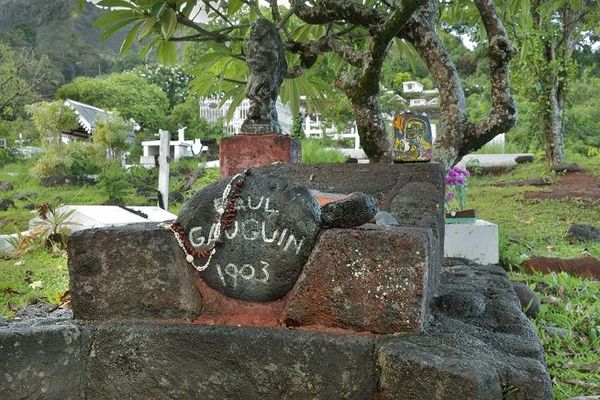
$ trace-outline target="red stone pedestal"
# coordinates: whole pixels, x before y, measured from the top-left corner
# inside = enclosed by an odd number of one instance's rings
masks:
[[[279,162],[282,163],[299,163],[301,160],[301,146],[299,141],[288,136],[277,134],[266,134],[262,135],[254,134],[241,134],[222,139],[220,143],[219,155],[220,163],[220,174],[221,178],[231,176],[248,168],[268,165]]]

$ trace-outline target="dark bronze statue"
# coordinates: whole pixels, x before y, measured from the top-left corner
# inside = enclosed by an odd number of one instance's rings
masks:
[[[261,17],[252,26],[246,49],[246,60],[250,70],[250,74],[246,89],[246,96],[252,103],[247,117],[242,126],[242,133],[281,133],[281,128],[279,124],[276,108],[276,103],[283,78],[287,71],[287,65],[282,42],[276,28],[273,23]]]

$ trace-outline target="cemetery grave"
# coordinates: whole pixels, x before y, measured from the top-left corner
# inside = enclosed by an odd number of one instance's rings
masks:
[[[72,235],[68,246],[73,320],[68,312],[10,322],[1,328],[0,345],[9,360],[0,384],[1,398],[17,398],[30,393],[45,393],[50,398],[139,398],[188,397],[242,399],[292,398],[465,399],[548,399],[552,396],[542,348],[503,271],[498,266],[480,266],[461,259],[442,264],[444,226],[442,213],[443,173],[438,163],[381,165],[274,165],[256,168],[218,182],[199,192],[180,212],[175,226],[151,223],[83,230]],[[378,208],[387,211],[399,224],[373,225]]]

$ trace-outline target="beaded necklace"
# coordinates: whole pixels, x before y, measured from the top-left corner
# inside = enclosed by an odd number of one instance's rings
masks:
[[[249,168],[240,173],[234,175],[224,189],[222,195],[222,206],[217,211],[219,215],[219,221],[216,225],[215,230],[215,239],[211,248],[203,250],[199,250],[195,249],[183,227],[177,222],[170,224],[162,224],[160,225],[172,231],[179,245],[183,250],[186,255],[186,261],[190,263],[197,271],[201,272],[207,269],[213,256],[216,252],[216,245],[221,239],[223,232],[228,230],[232,224],[236,214],[236,202],[240,195],[240,192],[245,183],[245,179],[250,173]],[[203,266],[196,265],[194,261],[196,258],[203,259],[207,259]]]

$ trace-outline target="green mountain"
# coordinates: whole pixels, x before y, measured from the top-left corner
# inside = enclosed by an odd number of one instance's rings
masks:
[[[123,33],[115,35],[107,41],[101,41],[99,30],[92,24],[104,11],[88,2],[82,11],[75,0],[0,0],[0,40],[15,49],[28,49],[33,51],[36,57],[48,57],[48,64],[45,72],[47,77],[43,86],[37,89],[45,97],[52,97],[57,87],[80,75],[91,76],[125,69],[139,62],[135,56],[130,56],[128,60],[120,60],[116,57],[123,38]]]

